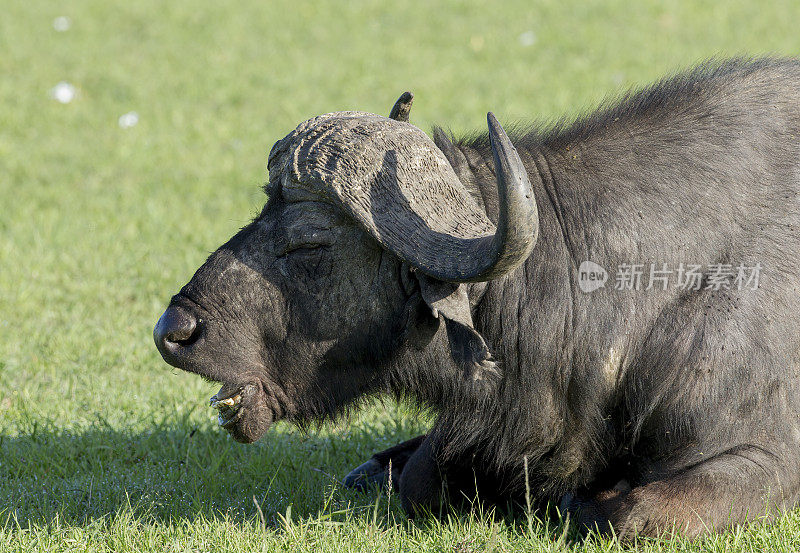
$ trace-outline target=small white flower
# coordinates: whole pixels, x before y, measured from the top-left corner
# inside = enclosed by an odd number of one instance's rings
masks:
[[[61,81],[50,91],[50,96],[54,99],[63,104],[70,103],[75,98],[77,90],[74,86],[67,82]]]
[[[484,46],[485,42],[484,37],[479,35],[475,35],[470,38],[470,46],[474,52],[478,52],[482,50]]]
[[[118,122],[119,126],[124,129],[130,128],[134,126],[138,123],[139,117],[137,112],[132,111],[119,116]]]
[[[53,23],[53,27],[56,31],[60,32],[64,32],[70,29],[71,25],[71,19],[66,16],[59,16],[54,19]]]
[[[521,45],[525,47],[529,47],[536,43],[536,35],[533,30],[529,30],[520,34],[518,37],[518,40]]]

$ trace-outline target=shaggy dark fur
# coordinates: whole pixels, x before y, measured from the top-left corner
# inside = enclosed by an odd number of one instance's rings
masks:
[[[800,176],[800,63],[767,59],[709,64],[657,84],[578,121],[517,135],[515,143],[530,175],[539,209],[539,241],[525,264],[507,276],[485,283],[464,285],[473,309],[474,324],[494,355],[503,377],[496,387],[467,384],[453,362],[444,331],[426,309],[416,274],[331,208],[318,202],[287,203],[275,182],[263,214],[211,257],[172,304],[204,318],[205,345],[170,362],[225,383],[229,393],[252,381],[261,397],[230,429],[238,439],[255,439],[277,418],[303,419],[334,414],[365,395],[386,392],[413,398],[438,413],[432,432],[398,455],[402,501],[410,512],[439,505],[443,481],[455,492],[472,493],[476,481],[499,497],[518,497],[525,489],[524,460],[535,498],[560,502],[588,526],[613,527],[619,536],[655,535],[674,526],[690,535],[718,530],[796,505],[800,496]],[[707,276],[698,290],[677,288],[673,272],[668,289],[614,290],[615,267],[643,263],[645,285],[651,262],[675,270],[679,264],[762,266],[758,289],[710,289]],[[491,152],[485,135],[454,141],[437,129],[434,138],[463,183],[496,222],[497,194]],[[281,251],[292,228],[313,226],[332,234],[323,249]],[[607,286],[588,294],[578,289],[578,266],[589,259],[610,271]],[[375,457],[384,469],[395,450]]]

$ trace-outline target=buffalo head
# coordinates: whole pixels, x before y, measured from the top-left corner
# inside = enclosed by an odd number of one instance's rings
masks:
[[[221,410],[219,421],[238,441],[253,442],[277,419],[300,421],[330,416],[362,395],[385,387],[386,371],[412,340],[417,351],[438,347],[463,372],[467,382],[497,380],[498,373],[485,342],[472,326],[469,300],[462,283],[489,281],[518,267],[529,256],[538,235],[538,216],[530,182],[513,145],[491,113],[488,119],[499,193],[499,224],[493,225],[458,178],[446,158],[425,133],[398,117],[391,119],[360,112],[342,112],[311,118],[274,145],[269,157],[268,202],[256,218],[210,256],[172,301],[154,328],[155,343],[167,363],[224,384],[211,403]]]

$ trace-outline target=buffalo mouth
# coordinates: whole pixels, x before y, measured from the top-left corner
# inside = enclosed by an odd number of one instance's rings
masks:
[[[238,419],[240,415],[241,397],[242,399],[241,393],[238,393],[234,396],[220,399],[218,394],[213,395],[210,399],[210,406],[218,410],[218,422],[220,426],[225,427],[230,425]]]
[[[210,400],[210,406],[218,411],[218,424],[226,430],[237,441],[243,443],[251,443],[257,440],[268,430],[275,416],[267,406],[266,395],[262,386],[258,383],[252,382],[240,386],[225,384]]]

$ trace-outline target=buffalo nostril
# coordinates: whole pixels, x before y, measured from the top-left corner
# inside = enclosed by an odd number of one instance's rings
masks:
[[[170,306],[162,315],[154,329],[154,340],[160,352],[167,357],[178,346],[187,346],[195,342],[200,334],[199,320],[192,313],[180,306]]]
[[[166,341],[176,343],[183,345],[188,345],[194,342],[195,332],[196,326],[195,327],[177,330],[170,334],[166,335]]]

